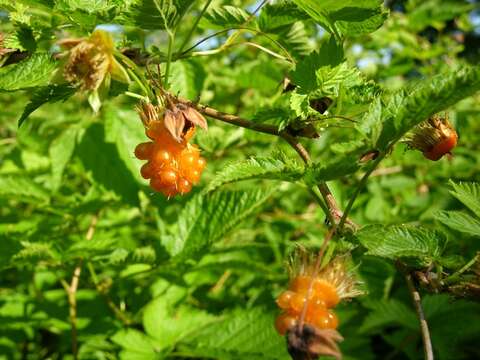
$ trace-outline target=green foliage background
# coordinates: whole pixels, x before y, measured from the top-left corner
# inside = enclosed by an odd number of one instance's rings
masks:
[[[0,59],[0,206],[0,359],[72,359],[72,338],[78,338],[78,359],[135,359],[192,358],[235,359],[289,359],[284,340],[274,332],[273,321],[278,312],[274,299],[288,284],[286,260],[299,243],[313,252],[320,247],[327,230],[325,215],[311,193],[313,185],[326,180],[342,210],[359,189],[350,216],[360,230],[348,229],[331,242],[327,254],[350,252],[365,294],[338,307],[344,359],[418,359],[423,357],[419,325],[399,263],[416,275],[437,359],[479,359],[480,324],[478,243],[480,235],[479,134],[480,87],[478,1],[442,1],[312,0],[270,1],[251,16],[259,4],[248,0],[221,1],[149,0],[0,0],[0,30],[4,35],[2,49],[13,49]],[[171,56],[170,81],[171,92],[256,122],[299,131],[313,123],[321,137],[301,140],[310,153],[313,163],[305,165],[283,139],[209,119],[209,132],[198,131],[195,140],[209,163],[200,183],[189,195],[168,200],[153,192],[139,174],[141,162],[132,155],[136,144],[147,140],[135,109],[138,99],[123,95],[125,91],[142,92],[134,81],[128,86],[113,81],[98,113],[91,111],[86,95],[63,81],[58,39],[87,36],[99,25],[113,33],[118,49],[135,49],[140,55],[135,60],[161,64],[162,72]],[[447,111],[460,137],[453,158],[432,162],[398,142],[408,131],[434,113]],[[75,268],[81,269],[76,299],[78,335],[72,336],[67,291]],[[325,115],[313,109],[312,100],[328,97],[333,101]],[[281,92],[285,75],[297,86],[292,92]],[[377,161],[361,162],[362,154],[378,151]],[[358,187],[361,176],[373,170],[365,187]],[[88,228],[96,228],[91,239],[85,240]]]

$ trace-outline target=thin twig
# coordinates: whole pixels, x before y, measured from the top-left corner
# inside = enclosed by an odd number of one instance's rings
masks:
[[[419,319],[421,331],[424,350],[424,354],[425,360],[433,360],[434,358],[430,334],[427,322],[424,313],[421,302],[421,298],[419,293],[416,289],[413,282],[411,274],[407,273],[405,276],[408,288],[412,297],[417,315]]]
[[[62,284],[64,287],[67,294],[67,298],[69,306],[69,314],[71,326],[72,342],[72,353],[74,360],[78,360],[78,342],[77,319],[77,304],[76,295],[78,288],[79,281],[83,264],[83,259],[80,259],[77,265],[74,270],[70,284],[63,280],[62,279]],[[87,241],[91,240],[93,237],[98,219],[98,214],[93,216],[85,237]]]
[[[280,137],[289,143],[307,165],[311,164],[311,159],[309,154],[305,148],[300,144],[296,137],[292,135],[287,131],[279,131],[277,127],[272,125],[257,123],[248,120],[235,115],[224,113],[210,107],[189,101],[181,98],[177,98],[178,102],[185,104],[194,108],[201,113],[205,115],[227,123],[260,132]],[[338,206],[334,197],[328,186],[325,182],[320,182],[317,186],[325,202],[327,209],[326,215],[331,224],[335,224],[337,220],[342,218],[343,213]],[[353,224],[350,220],[349,223]]]

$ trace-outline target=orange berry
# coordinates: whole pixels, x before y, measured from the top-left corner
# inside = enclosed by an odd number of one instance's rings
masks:
[[[200,171],[201,171],[206,167],[206,163],[207,163],[205,159],[206,158],[200,157],[197,161],[196,168]]]
[[[158,121],[154,121],[149,124],[149,126],[145,132],[147,136],[148,137],[153,140],[154,140],[160,137],[166,130],[162,122]]]
[[[164,169],[160,171],[159,171],[157,175],[161,183],[167,187],[172,186],[176,186],[177,179],[178,177],[176,172],[172,169]]]
[[[294,295],[296,295],[294,292],[290,291],[287,290],[280,294],[276,300],[277,305],[282,309],[289,309],[291,306],[291,300]]]
[[[323,329],[336,329],[338,326],[338,318],[333,312],[326,309],[316,309],[316,310],[306,314],[306,322],[313,325],[318,328]]]
[[[312,279],[310,276],[300,275],[295,278],[291,283],[289,288],[293,291],[305,294],[308,290],[310,283]]]
[[[296,325],[297,321],[297,320],[294,316],[290,315],[287,313],[283,313],[277,317],[275,321],[275,327],[278,333],[283,336],[287,331],[287,330]]]
[[[191,191],[192,187],[191,183],[187,180],[182,178],[182,179],[179,180],[177,185],[179,193],[184,194],[185,194]]]
[[[306,294],[294,293],[294,295],[293,295],[290,303],[291,307],[291,311],[292,310],[297,313],[301,313],[306,302]]]
[[[142,177],[146,179],[152,178],[154,174],[154,168],[151,162],[147,162],[141,167],[140,172]]]
[[[184,173],[184,177],[189,181],[194,184],[198,183],[199,179],[200,181],[201,172],[195,169],[186,169],[186,172]]]
[[[190,152],[186,152],[188,153],[183,153],[180,159],[180,166],[184,169],[188,169],[193,167],[197,160],[198,156],[197,154]]]
[[[153,148],[153,143],[151,142],[144,142],[146,143],[141,143],[136,146],[134,153],[137,158],[141,160],[146,160],[150,158]]]
[[[178,194],[178,191],[176,187],[174,186],[168,186],[170,187],[165,187],[160,190],[161,193],[162,191],[162,194],[169,198],[174,196]]]
[[[316,279],[313,284],[313,292],[316,297],[325,301],[326,307],[331,308],[335,306],[340,302],[340,298],[335,287],[324,280]]]
[[[166,165],[171,162],[172,158],[172,156],[170,152],[166,150],[162,149],[158,149],[157,151],[154,151],[151,157],[151,161],[155,164],[156,167],[162,167]]]
[[[438,160],[443,156],[451,151],[457,144],[458,137],[456,132],[452,132],[449,137],[445,138],[438,143],[433,146],[431,150],[424,152],[423,155],[428,159],[434,161]]]

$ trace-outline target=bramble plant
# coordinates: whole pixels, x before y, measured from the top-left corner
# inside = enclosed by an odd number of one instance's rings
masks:
[[[480,251],[480,159],[478,141],[480,100],[479,35],[480,2],[473,0],[270,0],[196,1],[174,0],[0,0],[0,87],[3,110],[0,115],[0,200],[2,204],[0,231],[0,359],[318,359],[472,359],[480,357]]]

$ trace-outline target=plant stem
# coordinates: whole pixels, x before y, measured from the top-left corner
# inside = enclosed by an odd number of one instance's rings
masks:
[[[203,16],[210,4],[211,4],[212,0],[208,0],[205,5],[202,9],[200,13],[197,17],[192,27],[189,32],[184,41],[180,47],[178,52],[181,53],[185,47],[189,42],[190,41],[193,34],[197,27],[199,22]]]
[[[170,68],[172,60],[173,49],[173,45],[175,37],[175,32],[168,31],[168,35],[169,39],[167,54],[167,60],[164,77],[164,85],[166,90],[168,90],[169,86],[169,76]]]
[[[383,153],[376,158],[368,171],[364,174],[355,190],[355,191],[350,199],[340,220],[338,227],[339,231],[341,231],[347,219],[349,213],[356,199],[360,192],[364,187],[369,177],[386,155]]]
[[[421,302],[421,298],[419,293],[416,289],[413,282],[411,274],[409,272],[405,275],[408,288],[412,297],[417,315],[419,319],[422,337],[424,348],[424,354],[425,360],[433,360],[434,358],[430,334],[427,321],[426,321]]]
[[[81,258],[78,263],[74,270],[72,278],[70,284],[63,280],[62,284],[64,287],[67,294],[67,298],[69,306],[69,314],[71,326],[72,344],[72,353],[74,360],[78,360],[78,341],[77,318],[77,306],[76,295],[77,291],[83,263],[83,259]],[[91,222],[86,234],[85,239],[88,241],[92,239],[95,231],[98,218],[98,213],[92,217]]]

